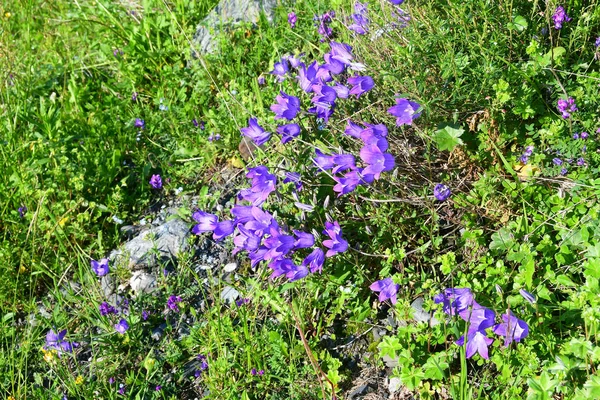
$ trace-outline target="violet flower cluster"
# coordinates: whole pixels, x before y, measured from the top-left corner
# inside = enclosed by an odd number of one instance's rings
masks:
[[[563,118],[566,119],[570,118],[572,113],[578,110],[578,109],[573,98],[570,96],[567,100],[563,99],[559,99],[557,103],[557,107]]]
[[[552,17],[554,24],[555,29],[561,29],[564,22],[568,22],[572,20],[571,19],[566,13],[565,9],[561,6],[557,6],[554,13]]]
[[[360,35],[366,35],[368,31],[369,20],[367,16],[367,7],[368,3],[361,3],[357,1],[354,6],[355,13],[350,16],[352,20],[352,24],[348,26],[348,29]]]
[[[477,303],[471,290],[467,288],[448,288],[434,297],[434,302],[442,305],[442,311],[451,316],[458,316],[467,322],[467,334],[462,336],[456,341],[457,345],[462,346],[466,343],[466,357],[470,358],[477,353],[485,359],[489,359],[488,348],[495,339],[488,337],[487,329],[491,328],[494,333],[505,338],[504,346],[508,347],[512,342],[519,342],[529,334],[529,328],[526,322],[516,317],[510,310],[501,316],[502,323],[496,323],[496,312]],[[526,292],[529,298],[525,297],[529,302],[534,296]]]
[[[530,145],[526,147],[523,153],[519,159],[520,162],[524,165],[528,163],[529,159],[532,155],[534,150],[534,146],[532,145]]]
[[[192,232],[199,235],[206,232],[213,232],[213,240],[220,240],[227,236],[233,235],[234,254],[243,251],[247,252],[253,268],[264,261],[272,271],[271,280],[283,275],[292,282],[306,277],[310,273],[321,272],[326,257],[331,257],[348,249],[348,243],[342,236],[342,229],[337,221],[325,223],[325,228],[323,233],[329,237],[321,243],[327,249],[327,253],[320,247],[314,245],[316,241],[313,234],[297,230],[290,232],[279,224],[275,217],[262,207],[269,195],[276,189],[277,177],[269,172],[267,167],[263,166],[248,169],[246,177],[250,179],[252,184],[250,188],[241,190],[238,196],[239,203],[230,210],[233,216],[232,220],[219,221],[216,215],[200,211],[194,212],[193,217],[198,224],[193,227]],[[299,265],[294,262],[293,257],[297,252],[304,252],[312,248],[311,252],[305,256]]]
[[[331,38],[333,35],[333,31],[329,25],[335,17],[335,11],[329,11],[320,16],[316,15],[313,19],[317,28],[318,33],[321,37],[321,42],[324,42],[326,38]]]

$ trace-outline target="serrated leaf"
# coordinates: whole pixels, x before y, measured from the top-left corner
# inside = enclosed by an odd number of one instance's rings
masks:
[[[433,138],[439,150],[443,151],[444,150],[452,151],[456,146],[464,144],[460,137],[464,133],[464,129],[448,125],[443,128],[436,131]]]

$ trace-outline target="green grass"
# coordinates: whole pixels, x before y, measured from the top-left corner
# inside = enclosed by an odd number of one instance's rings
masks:
[[[344,27],[354,5],[348,1],[282,3],[272,25],[263,19],[222,34],[219,53],[192,60],[190,38],[216,1],[52,2],[8,0],[0,8],[1,103],[0,190],[0,391],[16,399],[101,398],[172,399],[204,396],[217,399],[320,399],[349,389],[356,374],[347,359],[369,353],[360,362],[382,368],[381,354],[399,358],[393,374],[420,399],[436,398],[448,392],[454,398],[598,398],[598,269],[600,234],[597,130],[599,67],[594,43],[600,16],[597,4],[572,0],[564,4],[572,20],[556,31],[550,18],[558,3],[470,0],[459,3],[439,0],[403,4],[411,19],[406,27],[391,29],[393,5],[383,0],[368,4],[371,31],[383,30],[379,38],[355,36]],[[275,172],[302,172],[304,188],[294,199],[290,185],[280,185],[265,206],[283,225],[321,233],[325,221],[338,220],[352,249],[327,260],[324,271],[293,283],[269,280],[269,268],[252,270],[243,252],[234,285],[250,302],[241,306],[220,301],[224,282],[208,287],[194,269],[194,257],[184,254],[175,272],[158,278],[157,292],[130,300],[127,335],[115,334],[113,326],[120,317],[99,315],[98,306],[105,300],[88,261],[102,258],[124,240],[115,219],[136,225],[149,208],[174,197],[179,186],[187,196],[202,193],[197,207],[213,213],[227,191],[219,170],[240,170],[239,131],[253,115],[272,133],[277,126],[269,109],[280,89],[309,101],[292,78],[278,84],[269,72],[284,54],[305,53],[303,61],[321,60],[329,45],[320,41],[312,18],[332,8],[338,13],[332,25],[338,41],[351,44],[356,60],[364,63],[377,86],[358,100],[339,101],[332,121],[324,126],[302,115],[302,136],[285,147],[274,137],[245,167],[265,165]],[[397,170],[373,184],[337,198],[330,175],[316,173],[310,164],[315,148],[358,155],[362,144],[342,134],[348,120],[386,124]],[[529,337],[505,350],[499,336],[490,348],[490,361],[477,356],[466,360],[463,349],[453,343],[467,329],[462,320],[445,317],[432,300],[445,287],[470,287],[479,303],[501,314],[509,309],[529,324]],[[336,350],[380,326],[388,314],[401,321],[410,320],[414,298],[421,297],[443,324],[412,323],[387,328],[389,335],[350,355]],[[397,127],[387,110],[399,96],[421,103],[422,115],[410,126]],[[396,306],[375,306],[370,283],[391,276],[401,288]],[[74,354],[55,355],[41,350],[47,330],[68,330],[68,340],[80,343]],[[556,108],[558,98],[574,97],[579,108],[570,120],[561,118]],[[436,183],[447,183],[454,193],[447,202],[436,202],[431,194]],[[440,149],[444,126],[451,126],[460,138]],[[159,173],[166,185],[161,192],[150,189],[149,176]],[[180,312],[167,310],[168,296],[181,295]],[[527,145],[536,147],[526,167],[518,160]],[[531,306],[518,294],[521,288],[536,294],[537,303]],[[209,367],[194,379],[200,355],[205,355]],[[131,272],[119,267],[111,272],[123,284]],[[298,14],[298,27],[292,30],[286,22],[290,10]],[[312,213],[299,212],[296,201],[316,205]],[[192,227],[191,203],[179,211]],[[584,130],[592,136],[587,141],[571,138]],[[134,127],[136,117],[146,121],[143,131]],[[194,126],[191,120],[206,121],[205,131]],[[116,393],[122,383],[126,389],[125,397]],[[323,337],[343,346],[329,347]],[[229,202],[219,216],[227,219]],[[152,332],[162,324],[160,339]],[[268,84],[257,84],[262,74]]]

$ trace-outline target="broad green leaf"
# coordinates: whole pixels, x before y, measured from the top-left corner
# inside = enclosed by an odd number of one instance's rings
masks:
[[[502,228],[496,232],[492,236],[492,241],[489,246],[490,250],[506,251],[510,249],[515,245],[515,241],[514,236],[508,228]]]
[[[464,129],[459,127],[457,128],[448,125],[443,128],[436,131],[433,138],[437,145],[439,150],[443,151],[444,150],[452,151],[456,146],[464,144],[460,137],[464,133]]]

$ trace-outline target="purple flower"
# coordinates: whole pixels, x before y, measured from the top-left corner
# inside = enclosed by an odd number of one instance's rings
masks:
[[[114,384],[115,380],[114,377],[110,377],[108,380],[108,382],[110,385]]]
[[[276,76],[279,82],[281,82],[285,80],[285,76],[289,71],[288,61],[284,59],[281,60],[281,61],[274,64],[274,69],[270,72],[271,74]]]
[[[250,202],[255,206],[260,206],[275,189],[276,183],[276,179],[275,175],[269,173],[267,167],[263,166],[259,166],[254,168],[250,168],[248,173],[246,175],[247,178],[252,179],[252,188],[241,190],[239,196],[245,200]]]
[[[24,218],[25,215],[27,211],[27,207],[26,206],[23,206],[19,207],[17,211],[18,211],[20,218]]]
[[[595,41],[595,46],[596,48],[600,47],[600,37],[597,37]]]
[[[289,95],[282,91],[280,91],[280,95],[276,97],[277,104],[271,105],[270,109],[276,114],[274,119],[284,119],[291,120],[295,118],[298,113],[300,109],[300,101],[297,97]]]
[[[482,332],[477,330],[470,333],[467,336],[466,357],[471,358],[475,353],[479,353],[482,358],[487,359],[489,358],[488,351],[488,346],[493,343],[494,339],[489,338]],[[464,346],[464,335],[455,342],[459,346]]]
[[[322,153],[319,149],[315,149],[316,156],[313,160],[314,164],[320,169],[323,171],[325,171],[333,168],[335,164],[333,160],[334,156],[329,156]]]
[[[375,292],[379,292],[379,301],[382,302],[390,298],[391,304],[396,304],[397,300],[397,293],[400,288],[400,285],[394,283],[392,278],[387,278],[380,280],[373,283],[368,287]]]
[[[129,325],[125,319],[121,319],[118,323],[114,325],[115,330],[120,334],[125,334],[125,332],[129,329]]]
[[[291,172],[285,172],[285,178],[282,183],[294,183],[295,185],[296,190],[300,191],[302,189],[303,185],[301,179],[301,177],[299,173]]]
[[[157,189],[161,189],[163,184],[162,181],[161,176],[157,174],[153,174],[155,175],[152,175],[149,182],[152,188]]]
[[[536,302],[536,298],[534,295],[527,291],[523,289],[522,288],[519,292],[523,298],[531,304],[535,304]]]
[[[163,388],[162,387],[161,385],[157,385],[155,388],[155,391],[159,391]]]
[[[395,5],[400,5],[405,1],[403,0],[390,0],[391,3]]]
[[[123,395],[125,394],[126,386],[127,385],[121,384],[119,385],[120,387],[118,391],[118,394]]]
[[[568,169],[563,167],[560,172],[561,175],[563,176],[567,175],[568,171]]]
[[[341,98],[344,99],[348,98],[350,93],[350,89],[347,87],[337,82],[336,82],[334,86],[332,88],[336,91],[337,97],[337,98]]]
[[[236,306],[241,307],[241,306],[250,302],[250,299],[248,298],[241,298],[235,301]]]
[[[333,189],[337,194],[338,192],[338,197],[351,192],[355,190],[358,185],[362,182],[361,176],[358,170],[352,170],[348,172],[342,177],[333,176],[333,179],[337,182]]]
[[[375,179],[379,179],[381,173],[385,171],[390,171],[394,168],[395,162],[394,157],[388,153],[383,153],[377,145],[365,145],[360,151],[360,158],[368,165],[362,172],[363,175],[374,175]]]
[[[403,98],[396,98],[396,105],[388,109],[388,113],[396,117],[396,125],[400,126],[404,124],[411,125],[414,119],[418,118],[422,114],[419,112],[417,112],[421,106],[417,103]]]
[[[106,302],[102,302],[99,307],[99,311],[102,317],[110,314],[117,314],[118,312],[113,306]]]
[[[451,191],[449,187],[443,184],[437,184],[434,188],[434,197],[439,201],[444,201],[450,197],[451,193]]]
[[[497,334],[505,337],[505,341],[504,346],[508,347],[513,341],[518,342],[527,336],[529,332],[529,328],[526,322],[515,317],[513,313],[509,311],[509,313],[501,315],[503,322],[495,326],[493,331]]]
[[[132,94],[131,99],[134,103],[137,99],[138,95],[138,93],[134,91]]]
[[[149,315],[149,313],[145,310],[143,310],[142,313],[142,318],[145,322],[148,319]]]
[[[269,141],[271,134],[263,129],[258,123],[256,118],[249,118],[249,126],[241,129],[242,135],[248,137],[253,140],[253,141],[258,147],[265,143]]]
[[[579,157],[581,158],[578,158],[577,162],[577,166],[583,166],[585,165],[585,161],[583,157]]]
[[[447,288],[442,292],[434,297],[434,301],[436,304],[443,303],[442,311],[451,316],[457,315],[472,306],[474,302],[474,298],[470,289],[466,288]]]
[[[109,273],[110,271],[108,264],[109,260],[106,258],[102,258],[99,262],[95,260],[91,260],[91,266],[96,275],[101,277]]]
[[[355,163],[355,159],[353,155],[349,154],[333,154],[333,161],[335,165],[332,170],[333,174],[350,169],[356,169]]]
[[[292,29],[295,28],[297,21],[297,17],[295,13],[294,12],[290,12],[288,15],[288,22],[290,26]]]
[[[317,77],[317,73],[319,69],[319,66],[315,60],[314,62],[307,67],[304,64],[300,65],[298,72],[298,78],[299,84],[303,91],[309,93],[313,91],[312,86],[318,83]]]
[[[265,79],[266,78],[262,75],[257,78],[258,82],[258,84],[262,86],[263,85],[266,83]]]
[[[77,344],[73,344],[67,341],[63,340],[67,333],[67,329],[61,331],[57,334],[52,330],[48,331],[46,337],[46,342],[44,348],[47,350],[52,349],[56,350],[59,355],[63,352],[72,352],[73,348],[77,346]]]
[[[349,93],[358,97],[362,94],[370,90],[374,87],[374,83],[373,79],[369,76],[356,76],[348,78],[347,82],[354,86],[350,89]]]
[[[556,165],[559,166],[563,165],[563,161],[559,158],[555,158],[551,161]]]
[[[315,245],[315,239],[313,235],[309,233],[304,232],[297,230],[293,230],[294,234],[297,238],[295,242],[294,243],[294,249],[309,248]]]
[[[468,328],[469,332],[477,330],[483,332],[488,328],[493,327],[495,320],[495,312],[490,309],[480,305],[473,300],[471,303],[471,305],[459,312],[459,316],[470,324]]]
[[[218,241],[219,241],[233,233],[235,228],[233,221],[229,220],[225,220],[227,221],[222,221],[218,223],[214,231],[213,232],[213,240]]]
[[[353,137],[358,138],[361,136],[361,132],[363,131],[363,128],[353,122],[349,120],[345,129],[344,133],[349,136]]]
[[[590,135],[586,132],[581,132],[580,137],[582,140],[586,140],[589,136]]]
[[[252,368],[251,373],[251,375],[256,376],[258,373],[256,369],[257,368]]]
[[[168,308],[176,312],[179,312],[178,302],[179,304],[182,300],[180,296],[171,295],[168,299],[167,304]]]
[[[578,109],[572,97],[570,97],[566,100],[560,98],[557,103],[557,108],[559,112],[561,112],[562,117],[565,119],[569,118],[571,115],[571,113],[577,111]]]
[[[216,215],[207,213],[199,210],[193,213],[192,218],[199,223],[192,228],[192,233],[198,235],[205,232],[213,231],[216,227],[218,222],[218,218]]]
[[[528,157],[532,155],[534,150],[534,146],[531,145],[526,147],[524,152],[523,154]]]
[[[561,6],[557,6],[553,15],[552,18],[554,22],[554,26],[557,30],[562,28],[562,23],[567,22],[571,21],[571,19],[566,13],[565,9]]]
[[[353,31],[360,35],[365,35],[368,31],[369,20],[365,15],[358,13],[350,15],[353,21],[353,22],[349,27],[348,25],[348,29]]]
[[[137,118],[136,118],[134,123],[134,127],[137,128],[144,129],[145,127],[145,121],[143,119]]]
[[[326,254],[326,257],[331,257],[339,253],[345,252],[348,247],[348,242],[341,237],[342,233],[341,228],[338,222],[334,221],[333,223],[325,222],[325,230],[322,232],[331,238],[323,241],[323,245],[329,249]]]
[[[319,248],[316,248],[303,260],[302,265],[310,268],[310,272],[313,273],[317,272],[321,272],[325,259],[325,255],[323,250]]]

